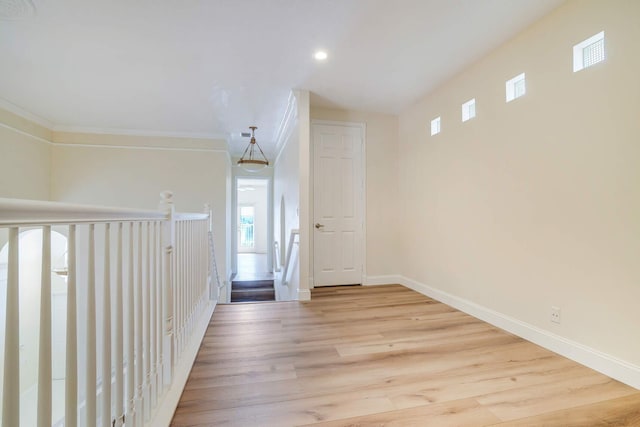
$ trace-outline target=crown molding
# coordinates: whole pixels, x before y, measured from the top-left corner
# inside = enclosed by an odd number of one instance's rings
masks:
[[[166,151],[197,152],[224,153],[228,155],[228,151],[226,149],[206,148],[192,148],[152,146],[128,145],[93,144],[68,143],[60,142],[54,142],[50,145],[61,147],[70,148],[94,148],[109,149],[132,150]]]
[[[160,131],[131,129],[111,128],[100,128],[71,126],[54,126],[52,130],[55,132],[82,133],[92,134],[111,135],[137,136],[156,137],[188,138],[197,139],[215,139],[228,141],[228,135],[224,134],[209,133],[187,132]]]
[[[48,129],[53,131],[55,124],[49,120],[42,117],[26,110],[16,105],[5,99],[0,98],[0,108],[23,118]]]
[[[48,129],[54,132],[83,133],[92,134],[115,135],[136,136],[159,137],[187,138],[198,139],[208,139],[225,140],[228,147],[229,135],[216,133],[180,132],[127,129],[111,128],[101,128],[58,125],[51,121],[24,109],[16,105],[5,99],[0,98],[0,108]]]
[[[53,142],[43,138],[24,131],[20,129],[18,129],[12,126],[0,122],[0,128],[3,128],[8,129],[19,134],[33,139],[40,142],[44,143],[48,145],[54,145]]]

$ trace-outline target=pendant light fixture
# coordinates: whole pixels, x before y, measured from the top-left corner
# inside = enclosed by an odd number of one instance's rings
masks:
[[[260,147],[256,141],[254,134],[257,127],[255,126],[249,126],[252,132],[250,142],[237,164],[247,171],[254,172],[258,171],[269,165],[269,162]]]

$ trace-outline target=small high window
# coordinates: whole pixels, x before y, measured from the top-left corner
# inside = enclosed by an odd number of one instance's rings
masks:
[[[604,31],[603,31],[577,44],[573,48],[573,71],[576,72],[596,64],[604,60],[605,58]]]
[[[526,90],[525,77],[525,73],[523,73],[506,82],[506,102],[509,102],[526,94]]]
[[[437,117],[431,121],[431,136],[433,136],[441,132],[441,116]]]
[[[475,105],[475,98],[465,102],[462,106],[462,121],[464,122],[469,120],[475,117],[476,116]]]

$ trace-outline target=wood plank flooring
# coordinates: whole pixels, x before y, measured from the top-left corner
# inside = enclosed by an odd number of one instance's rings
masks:
[[[292,302],[222,305],[217,306],[172,422],[173,426],[404,426],[640,426],[640,392],[605,376],[399,285],[374,287],[346,287],[313,289],[311,302]]]

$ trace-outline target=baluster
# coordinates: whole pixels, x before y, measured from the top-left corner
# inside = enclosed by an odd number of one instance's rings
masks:
[[[186,222],[182,220],[181,233],[181,261],[179,267],[181,274],[181,280],[180,293],[181,297],[180,302],[180,314],[181,312],[180,321],[180,356],[184,347],[185,336],[186,302],[186,285],[187,281],[186,272],[186,261],[187,257],[186,248]]]
[[[142,419],[144,415],[143,390],[144,377],[143,376],[143,316],[142,275],[143,269],[142,244],[143,224],[139,221],[138,226],[137,252],[138,252],[137,260],[136,291],[135,333],[136,339],[135,353],[136,381],[137,391],[136,404],[137,408],[136,421],[136,425],[142,425]]]
[[[165,328],[168,344],[168,353],[169,361],[164,361],[163,370],[163,390],[165,378],[168,380],[173,377],[173,370],[175,355],[175,320],[174,315],[175,311],[175,307],[173,295],[173,289],[175,285],[175,281],[173,261],[174,258],[172,253],[174,249],[170,244],[164,248],[164,256],[163,291],[164,295],[163,304],[163,311],[165,322]],[[165,368],[167,373],[165,376]]]
[[[208,251],[207,228],[207,221],[203,221],[201,225],[201,246],[202,278],[202,283],[201,296],[203,303],[203,307],[209,293],[209,284],[208,280],[209,276],[208,265]]]
[[[8,252],[8,272],[6,300],[5,347],[3,389],[3,405],[2,426],[19,426],[20,420],[20,387],[19,364],[19,230],[16,226],[9,229]]]
[[[208,232],[208,221],[204,221],[202,225],[202,246],[203,268],[203,302],[207,300],[211,292],[210,288],[213,283],[213,271],[209,272],[209,259]],[[209,282],[209,277],[211,274],[211,282]]]
[[[176,342],[177,346],[176,351],[176,357],[173,361],[174,365],[175,366],[181,353],[182,321],[182,289],[183,285],[182,266],[183,249],[182,244],[182,221],[177,221],[176,228],[177,233],[176,238],[176,276],[177,278],[174,291],[176,296],[175,301],[176,306],[175,315],[175,324]]]
[[[150,279],[150,224],[147,220],[145,228],[146,228],[145,245],[144,264],[143,301],[143,339],[144,343],[143,360],[143,374],[144,382],[143,395],[145,399],[145,410],[144,419],[147,420],[150,414],[150,407],[148,399],[150,398],[150,359],[151,355],[150,348],[150,288],[151,284]]]
[[[188,341],[189,334],[190,306],[189,302],[190,294],[190,278],[191,272],[190,268],[191,262],[191,252],[189,243],[190,231],[190,221],[185,221],[185,234],[184,238],[185,252],[185,259],[183,264],[185,273],[184,296],[184,329],[183,348],[185,348]]]
[[[38,396],[37,425],[40,427],[50,427],[52,422],[52,376],[51,331],[51,226],[47,225],[42,227],[42,244],[41,277],[40,318],[39,343],[38,386]]]
[[[119,427],[123,425],[124,409],[124,391],[123,342],[123,223],[118,223],[116,256],[115,313],[114,326],[115,330],[114,345],[115,390],[114,391],[114,413],[116,421],[113,425]]]
[[[185,224],[185,249],[186,255],[184,264],[185,274],[185,296],[184,301],[185,315],[185,319],[184,321],[185,325],[184,340],[183,347],[186,347],[190,331],[190,294],[191,272],[191,259],[192,261],[190,242],[190,229],[191,221],[187,221]]]
[[[195,281],[194,286],[194,322],[198,317],[200,306],[200,302],[201,274],[201,259],[200,236],[200,221],[196,221],[194,224],[194,254],[196,263],[194,269],[194,276]]]
[[[183,262],[184,280],[183,291],[184,289],[183,302],[183,349],[186,347],[187,339],[189,335],[189,293],[190,273],[190,269],[189,267],[191,259],[191,255],[189,245],[189,222],[185,221],[184,239],[183,242],[185,249],[185,254]]]
[[[198,281],[197,285],[198,305],[200,308],[200,296],[202,291],[203,281],[202,283],[203,273],[202,275],[203,268],[203,264],[202,253],[203,255],[202,246],[202,221],[199,221],[197,225],[197,251],[199,263],[198,264]]]
[[[111,414],[111,327],[111,303],[110,252],[110,224],[106,222],[104,233],[104,265],[103,310],[103,334],[102,369],[102,425],[105,427],[111,427],[112,423]]]
[[[195,280],[194,287],[194,320],[198,318],[200,307],[201,274],[201,251],[200,242],[201,228],[200,230],[201,221],[196,221],[198,222],[194,222],[194,255],[196,259],[196,263],[194,271]]]
[[[96,317],[95,308],[96,304],[95,291],[95,224],[89,224],[89,231],[88,266],[87,291],[87,300],[86,311],[87,315],[86,348],[87,361],[86,366],[86,426],[92,426],[96,424],[96,393],[97,385],[96,348]]]
[[[78,383],[77,374],[77,311],[76,288],[76,225],[69,225],[68,233],[67,264],[67,302],[66,325],[66,343],[65,386],[65,427],[77,427],[77,417],[78,419],[77,404]]]
[[[164,360],[163,335],[163,291],[162,256],[163,258],[161,233],[162,231],[162,223],[158,221],[156,231],[156,304],[157,309],[156,316],[156,336],[157,356],[156,393],[159,400],[163,390],[163,382],[164,368],[163,364]]]
[[[127,393],[128,407],[125,420],[127,427],[133,427],[135,424],[135,378],[134,357],[135,353],[134,332],[135,334],[134,321],[134,226],[132,221],[129,225],[129,252],[128,275],[127,322],[126,326],[127,342]]]
[[[184,350],[188,333],[187,329],[188,313],[188,285],[189,281],[188,277],[189,273],[188,266],[189,261],[188,242],[188,221],[183,221],[183,230],[182,241],[183,251],[182,270],[183,274],[182,295],[182,350]]]
[[[156,298],[156,247],[155,243],[156,233],[156,221],[150,225],[149,242],[150,273],[149,288],[150,295],[149,302],[149,330],[150,367],[149,374],[150,394],[149,396],[151,408],[155,408],[156,404],[156,330],[156,318],[157,313]]]
[[[194,273],[193,296],[193,324],[197,318],[199,306],[200,273],[200,254],[201,254],[199,246],[199,225],[200,221],[194,221],[193,226],[193,241],[192,245],[194,249]]]
[[[203,262],[203,249],[202,244],[203,226],[203,222],[199,221],[197,225],[197,232],[198,240],[197,238],[198,252],[198,258],[199,262],[198,269],[198,285],[197,289],[198,299],[198,313],[200,313],[202,298],[201,300],[205,278],[203,274],[204,263]]]

